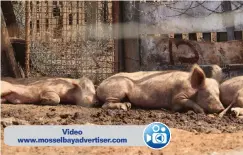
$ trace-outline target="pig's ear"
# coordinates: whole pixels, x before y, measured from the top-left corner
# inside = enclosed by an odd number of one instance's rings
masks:
[[[195,89],[203,88],[205,85],[206,76],[205,75],[203,71],[198,65],[194,65],[192,68],[190,82],[191,82],[191,86]]]

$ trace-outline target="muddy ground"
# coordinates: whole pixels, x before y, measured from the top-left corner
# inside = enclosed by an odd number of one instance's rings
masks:
[[[106,124],[113,125],[134,124],[141,125],[145,125],[155,121],[162,122],[172,128],[172,140],[170,145],[165,149],[159,151],[155,151],[145,147],[11,147],[2,143],[3,150],[2,154],[48,154],[52,152],[51,154],[69,154],[75,150],[75,154],[100,154],[98,153],[107,154],[130,154],[129,151],[133,154],[188,154],[202,154],[216,152],[223,152],[243,149],[243,119],[236,119],[233,114],[228,114],[223,118],[218,118],[217,115],[212,115],[196,114],[191,111],[184,113],[174,113],[163,110],[153,110],[133,109],[128,111],[116,110],[106,110],[99,108],[86,108],[73,105],[46,106],[28,105],[23,105],[1,104],[1,114],[2,120],[6,120],[6,118],[11,118],[13,124],[17,125],[19,124],[44,125],[61,125],[84,124],[89,124],[87,123],[103,125]],[[2,132],[5,126],[9,125],[9,119],[7,122],[1,121]],[[51,151],[53,148],[54,152]]]

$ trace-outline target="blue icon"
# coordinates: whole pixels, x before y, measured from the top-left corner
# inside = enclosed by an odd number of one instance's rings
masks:
[[[143,137],[145,144],[149,147],[153,149],[161,149],[165,147],[169,144],[171,137],[170,129],[164,124],[159,122],[155,122],[150,124],[144,129]]]

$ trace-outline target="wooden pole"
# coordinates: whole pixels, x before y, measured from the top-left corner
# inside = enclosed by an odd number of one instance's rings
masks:
[[[139,70],[140,68],[140,62],[139,43],[139,36],[133,36],[133,38],[124,38],[124,43],[125,61],[125,70],[128,72],[134,72]],[[138,22],[139,24],[139,15],[137,9],[133,8],[135,7],[139,7],[139,6],[138,2],[134,1],[124,1],[123,4],[123,14],[124,24],[128,24],[132,22],[134,23],[139,27]],[[139,28],[135,29],[131,28],[123,29],[123,30],[125,33],[126,34],[131,34],[136,33],[134,34],[139,34]],[[133,32],[136,31],[138,32]]]
[[[119,24],[120,20],[119,16],[120,18],[120,7],[119,3],[121,2],[117,1],[113,1],[112,4],[112,20],[113,24],[114,28],[113,26],[114,46],[114,58],[115,62],[114,67],[114,73],[115,73],[119,72],[123,65],[122,61],[120,61],[121,56],[120,55],[122,51],[121,48],[121,39],[119,38],[120,36],[120,29]]]
[[[19,37],[19,30],[15,14],[14,15],[13,5],[11,1],[1,1],[1,7],[2,11],[5,21],[8,31],[9,38],[10,37]]]
[[[26,36],[25,34],[26,46],[26,51],[25,56],[26,54],[25,62],[26,60],[25,64],[25,68],[26,76],[28,79],[30,72],[30,64],[29,66],[30,58],[30,3],[31,2],[27,1],[25,3],[25,29]]]
[[[10,40],[8,33],[8,31],[5,26],[5,22],[2,18],[1,20],[2,24],[1,31],[1,56],[3,56],[2,58],[3,60],[3,57],[6,57],[7,62],[6,66],[8,66],[8,71],[10,71],[11,76],[15,77],[16,78],[20,78],[24,76],[21,73],[21,71],[16,61],[14,51],[11,43]]]

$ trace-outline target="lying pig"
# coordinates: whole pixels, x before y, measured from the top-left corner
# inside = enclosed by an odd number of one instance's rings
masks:
[[[61,102],[65,103],[71,103],[84,106],[92,106],[96,101],[95,87],[90,79],[84,77],[79,79],[59,78],[36,78],[36,81],[34,78],[26,79],[17,79],[15,80],[11,78],[3,78],[1,82],[1,97],[2,101],[13,103],[15,104],[28,103],[47,105],[56,105]]]
[[[215,79],[217,81],[220,83],[223,79],[223,72],[221,67],[217,65],[212,65],[204,67],[203,66],[203,70],[205,73],[206,77]]]
[[[217,113],[223,110],[224,108],[219,99],[219,86],[216,80],[211,78],[206,78],[204,72],[198,65],[194,65],[191,70],[191,72],[175,71],[154,71],[127,73],[119,73],[110,77],[105,80],[98,86],[97,90],[97,96],[100,101],[104,103],[102,107],[111,109],[113,108],[126,110],[130,108],[132,104],[139,107],[148,108],[162,108],[174,111],[193,110],[198,113]],[[128,102],[121,103],[126,99],[130,100]]]
[[[224,106],[228,108],[227,109],[225,112],[222,112],[221,117],[225,114],[228,109],[233,106],[234,107],[238,107],[243,108],[243,76],[239,76],[232,78],[225,81],[220,85],[220,99]]]

